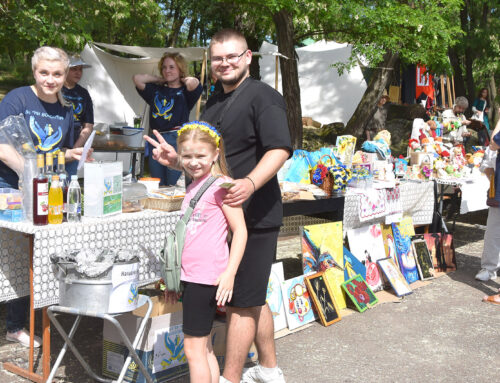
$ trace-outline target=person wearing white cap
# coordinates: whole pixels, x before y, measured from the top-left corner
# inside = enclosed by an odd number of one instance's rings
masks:
[[[94,123],[93,103],[88,91],[78,84],[83,74],[83,68],[92,67],[83,61],[79,56],[70,56],[70,62],[69,71],[63,86],[62,92],[65,99],[72,104],[73,108],[74,124],[75,130],[74,135],[76,139],[74,147],[82,147],[92,132]],[[77,170],[78,162],[67,164],[66,169],[69,176],[76,174]]]

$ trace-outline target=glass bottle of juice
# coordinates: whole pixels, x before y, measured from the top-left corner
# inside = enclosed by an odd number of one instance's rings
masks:
[[[43,154],[37,154],[37,164],[38,172],[37,176],[33,180],[33,221],[34,225],[48,225],[48,195],[49,189],[48,184],[48,180],[44,173],[44,158]]]
[[[49,187],[49,192],[50,190],[51,184],[53,176],[57,174],[54,171],[53,158],[53,154],[51,153],[46,153],[45,166],[45,175],[48,179]]]
[[[49,192],[49,203],[48,224],[58,224],[62,223],[63,217],[63,194],[62,189],[59,183],[59,176],[55,175],[52,177],[52,181]]]

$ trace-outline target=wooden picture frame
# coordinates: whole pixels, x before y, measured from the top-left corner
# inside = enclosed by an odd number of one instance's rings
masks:
[[[427,242],[423,239],[417,238],[419,239],[412,239],[412,243],[413,253],[416,260],[418,272],[421,280],[426,280],[435,278],[436,273],[433,265],[433,261],[427,245]]]
[[[321,322],[324,326],[328,326],[336,322],[341,320],[341,316],[331,288],[327,280],[324,275],[324,272],[319,272],[305,277],[305,282],[317,313],[319,315]]]
[[[363,312],[369,308],[373,307],[377,302],[378,304],[378,299],[373,292],[361,275],[356,275],[356,276],[342,283],[342,287],[347,295],[355,305],[359,312]]]
[[[402,297],[410,294],[413,292],[409,285],[392,258],[390,257],[377,261],[380,268],[393,289],[398,297]]]

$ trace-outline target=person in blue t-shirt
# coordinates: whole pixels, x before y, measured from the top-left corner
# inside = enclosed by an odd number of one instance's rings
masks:
[[[177,130],[181,125],[189,120],[189,113],[199,98],[202,92],[202,87],[198,79],[188,76],[187,63],[181,54],[166,52],[159,61],[158,67],[161,77],[148,74],[137,74],[133,76],[133,80],[140,95],[150,107],[150,127],[149,136],[154,137],[153,130],[160,132],[166,141],[171,145],[176,147]],[[149,167],[152,178],[160,178],[160,185],[174,185],[180,176],[181,172],[167,168],[153,159],[150,143],[146,143],[145,155],[149,157]]]
[[[32,58],[32,67],[35,85],[17,88],[9,92],[0,103],[0,121],[12,115],[23,114],[30,131],[34,146],[38,153],[57,153],[62,150],[65,152],[66,161],[80,160],[83,148],[73,148],[74,141],[73,118],[73,112],[71,106],[66,104],[61,93],[61,89],[68,71],[69,59],[65,52],[59,48],[47,47],[41,47],[36,50]],[[28,347],[30,339],[29,334],[24,328],[26,322],[29,303],[29,297],[23,297],[6,303],[7,310],[6,323],[7,330],[6,339],[13,342],[18,342]],[[15,163],[15,158],[8,156],[4,152],[0,152],[0,188],[4,187],[18,189],[18,174],[11,169],[19,169],[19,164]],[[35,347],[40,347],[40,337],[33,340]]]
[[[78,84],[83,74],[83,68],[87,68],[91,67],[78,56],[72,56],[70,59],[69,71],[63,86],[62,91],[65,100],[72,104],[73,109],[74,125],[75,132],[74,134],[76,141],[73,147],[83,147],[93,130],[94,120],[93,103],[88,91]],[[76,174],[78,162],[71,162],[66,165],[66,170],[69,176]]]

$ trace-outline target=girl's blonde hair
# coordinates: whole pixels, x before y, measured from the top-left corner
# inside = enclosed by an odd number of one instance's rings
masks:
[[[44,60],[49,61],[59,61],[64,67],[65,74],[66,76],[69,70],[70,61],[68,56],[65,51],[59,48],[47,46],[43,46],[37,49],[36,49],[32,57],[31,64],[32,62],[32,71],[34,72],[40,62]],[[64,106],[70,106],[71,104],[65,100],[63,96],[61,91],[58,91],[57,96],[60,103]]]
[[[180,148],[182,144],[188,141],[202,142],[212,146],[214,151],[218,148],[219,152],[218,159],[212,164],[211,171],[212,175],[216,176],[218,175],[231,176],[227,164],[225,157],[224,143],[222,138],[215,128],[205,122],[193,121],[182,125],[178,132],[177,147]],[[182,169],[182,165],[179,157],[179,164]]]
[[[164,53],[160,60],[158,64],[158,69],[161,76],[162,76],[162,69],[164,61],[168,58],[171,58],[176,64],[178,68],[180,78],[184,78],[188,76],[188,67],[187,62],[183,56],[179,53],[173,52],[167,52],[165,53]]]

